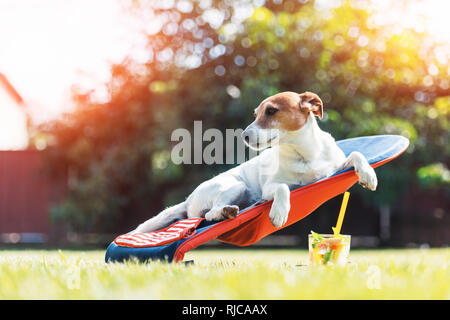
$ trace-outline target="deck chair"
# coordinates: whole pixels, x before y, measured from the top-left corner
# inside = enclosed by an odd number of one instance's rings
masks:
[[[107,247],[105,258],[105,262],[121,262],[132,259],[136,259],[142,262],[150,260],[164,260],[170,262],[178,262],[183,260],[185,253],[213,239],[226,243],[241,246],[248,246],[279,230],[272,225],[269,216],[272,201],[260,201],[240,211],[236,218],[217,221],[207,221],[203,218],[181,219],[173,222],[164,229],[145,234],[125,234],[118,237]],[[287,222],[282,228],[286,227],[301,220],[310,214],[326,201],[343,193],[358,181],[354,168],[349,168],[305,186],[292,189],[290,194],[291,208]],[[358,151],[364,155],[372,167],[376,168],[396,158],[406,150],[410,141],[404,137],[396,135],[378,135],[353,138],[337,141],[337,144],[347,156],[354,151]]]

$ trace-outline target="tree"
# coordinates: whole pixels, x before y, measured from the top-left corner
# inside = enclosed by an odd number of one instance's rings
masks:
[[[405,29],[401,34],[392,33],[389,26],[375,25],[369,6],[361,7],[347,1],[335,8],[318,8],[312,2],[284,1],[270,2],[265,8],[246,1],[232,2],[224,0],[211,2],[176,1],[170,8],[163,2],[149,5],[136,1],[127,9],[138,19],[151,17],[148,24],[149,60],[140,64],[131,57],[112,67],[112,80],[104,85],[109,97],[107,102],[95,101],[95,90],[86,93],[74,87],[73,99],[78,105],[77,111],[40,129],[55,141],[47,150],[49,165],[54,168],[70,168],[71,192],[65,202],[53,209],[53,217],[65,220],[74,229],[79,231],[124,229],[132,225],[118,226],[119,221],[135,221],[136,212],[145,212],[147,216],[157,213],[166,205],[181,201],[200,182],[230,167],[225,165],[176,165],[170,161],[171,133],[176,128],[192,129],[194,120],[202,120],[203,124],[223,131],[227,128],[242,128],[252,121],[253,110],[263,98],[280,91],[313,91],[321,96],[325,104],[325,118],[319,125],[337,139],[374,134],[400,134],[410,138],[411,144],[406,155],[377,171],[382,186],[375,194],[355,188],[353,198],[361,199],[360,210],[368,211],[389,206],[398,214],[403,199],[419,188],[440,197],[448,208],[449,182],[449,85],[446,65],[434,54],[443,48],[426,40],[428,35]]]

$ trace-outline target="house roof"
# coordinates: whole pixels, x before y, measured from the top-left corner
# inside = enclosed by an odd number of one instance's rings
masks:
[[[8,93],[15,99],[17,103],[23,103],[23,99],[19,93],[17,91],[12,85],[4,74],[0,73],[0,86],[3,86]]]

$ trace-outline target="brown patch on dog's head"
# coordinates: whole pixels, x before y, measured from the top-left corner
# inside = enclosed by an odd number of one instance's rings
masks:
[[[277,129],[289,131],[295,131],[300,129],[306,122],[310,111],[321,118],[322,118],[323,112],[323,105],[321,100],[315,93],[307,92],[300,94],[293,92],[283,92],[274,95],[264,100],[255,111],[256,119],[254,123],[256,125],[262,129]]]

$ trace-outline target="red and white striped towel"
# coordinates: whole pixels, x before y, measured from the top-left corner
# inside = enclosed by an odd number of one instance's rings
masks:
[[[177,240],[183,239],[195,234],[196,228],[205,218],[191,218],[187,219],[179,220],[166,228],[161,230],[148,233],[144,233],[126,234],[119,236],[114,240],[115,244],[120,246],[141,248],[142,247],[150,247],[159,246],[170,243]]]

